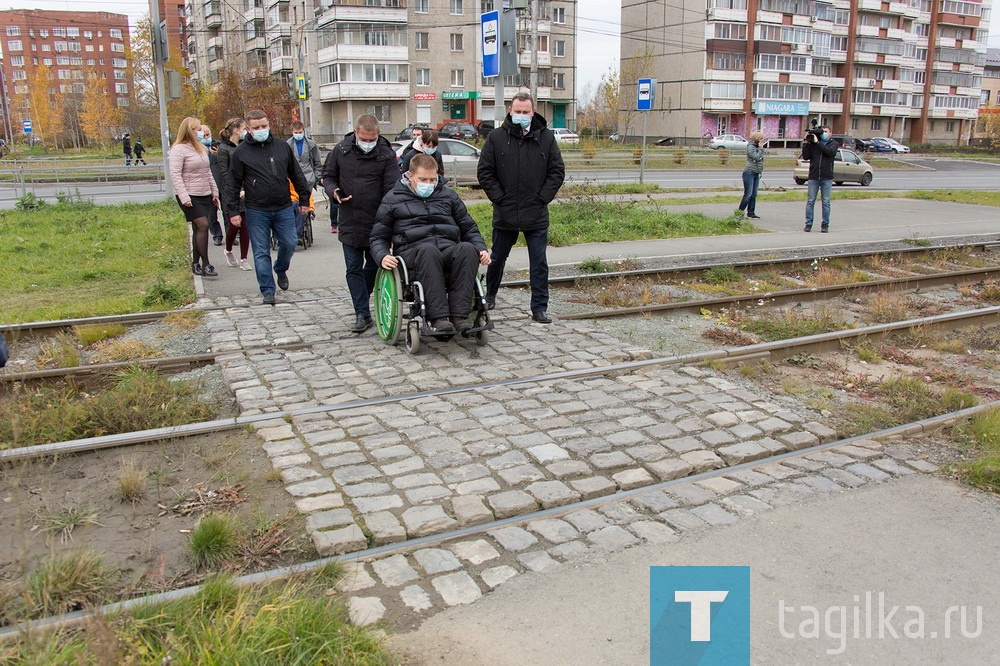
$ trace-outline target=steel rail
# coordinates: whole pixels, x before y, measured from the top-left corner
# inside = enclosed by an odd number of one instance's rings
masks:
[[[241,586],[268,584],[296,575],[309,573],[336,562],[354,562],[441,544],[457,539],[484,534],[502,527],[523,524],[542,519],[562,517],[573,512],[623,501],[648,493],[668,489],[674,486],[706,480],[765,465],[803,457],[865,440],[888,439],[934,431],[985,410],[1000,407],[1000,401],[988,403],[873,432],[710,470],[695,474],[524,514],[394,543],[241,576],[234,580],[234,584]],[[126,611],[143,605],[169,602],[191,597],[203,588],[201,584],[107,604],[97,609],[77,611],[0,628],[0,642],[9,641],[32,631],[52,631],[76,625],[91,617]]]
[[[837,348],[850,339],[889,334],[893,332],[946,324],[970,325],[983,322],[1000,316],[1000,306],[992,307],[813,335],[784,340],[675,356],[646,359],[602,366],[442,388],[410,393],[244,416],[54,443],[0,450],[0,463],[122,446],[223,431],[272,420],[327,413],[432,397],[437,397],[501,387],[630,372],[650,367],[700,363],[713,360],[734,361],[744,357],[758,357],[763,353],[782,355],[805,348],[816,349]]]
[[[550,277],[549,284],[554,285],[621,277],[636,277],[666,275],[681,276],[699,273],[719,267],[748,268],[809,263],[834,258],[857,258],[881,255],[907,255],[959,248],[976,248],[989,249],[1000,242],[979,241],[973,243],[890,249],[871,252],[855,252],[836,254],[827,253],[790,258],[762,259],[723,263],[711,263],[593,274],[583,274]],[[148,323],[157,321],[171,314],[199,312],[210,312],[260,306],[256,301],[240,304],[218,305],[149,312],[6,324],[0,325],[0,334],[8,335],[94,324],[118,323],[127,325]],[[317,302],[343,299],[339,296],[320,296],[283,301],[278,305]],[[529,280],[510,280],[502,283],[503,287],[521,287],[530,285]]]

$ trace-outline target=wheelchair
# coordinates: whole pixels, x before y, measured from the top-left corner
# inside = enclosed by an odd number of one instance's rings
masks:
[[[432,329],[426,315],[423,285],[419,281],[411,280],[404,260],[397,256],[399,262],[396,268],[389,270],[378,267],[375,280],[374,320],[376,329],[383,341],[396,346],[402,336],[408,354],[417,354],[422,340],[448,341],[458,335],[474,339],[478,346],[484,346],[488,344],[490,330],[494,329],[485,300],[484,275],[477,275],[472,306],[469,316],[470,329],[462,332],[439,332]]]
[[[315,212],[311,211],[305,218],[302,231],[297,240],[297,248],[305,250],[313,245],[313,227],[312,222],[315,217]],[[275,252],[278,248],[278,239],[272,235],[271,240],[271,249]]]

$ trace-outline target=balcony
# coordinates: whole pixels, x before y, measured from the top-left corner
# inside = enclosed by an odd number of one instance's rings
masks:
[[[388,0],[382,4],[398,4],[398,6],[368,6],[365,0],[333,0],[332,6],[324,7],[317,17],[317,27],[321,28],[332,23],[339,21],[383,22],[407,23],[407,10],[404,2],[394,3]]]
[[[705,72],[705,80],[710,81],[728,81],[743,82],[745,79],[745,72],[740,70],[721,70],[707,69]]]
[[[205,24],[207,28],[221,27],[222,23],[221,7],[221,3],[216,3],[214,2],[204,7],[205,15]]]
[[[866,11],[877,12],[881,12],[881,8],[882,4],[881,0],[859,0],[859,10]]]
[[[396,62],[405,61],[409,58],[407,46],[376,46],[354,45],[336,45],[320,49],[317,56],[320,66],[341,60],[354,61],[392,61]]]
[[[843,110],[843,104],[840,102],[810,102],[809,107],[809,113],[810,115],[822,113],[825,114],[840,114]]]
[[[286,39],[291,37],[291,24],[286,22],[282,23],[277,23],[270,26],[266,29],[266,38],[270,41],[274,41],[282,39]]]
[[[215,60],[208,63],[208,68],[210,72],[214,72],[224,68],[225,64],[225,60],[223,58],[219,58]]]
[[[537,63],[538,67],[552,67],[552,57],[550,52],[538,52]],[[519,53],[518,66],[525,67],[530,67],[531,61],[531,52],[526,50]]]
[[[278,58],[272,58],[270,64],[270,70],[271,74],[283,71],[291,71],[293,68],[293,56],[283,56]]]
[[[410,83],[372,82],[344,82],[322,85],[319,90],[320,100],[325,102],[347,100],[361,100],[365,99],[376,100],[408,100],[410,96]]]
[[[721,99],[709,98],[704,100],[703,110],[708,111],[743,111],[744,103],[744,99]]]
[[[243,15],[245,21],[249,22],[258,21],[263,21],[265,18],[265,10],[261,7],[255,7],[245,11]]]
[[[221,47],[222,43],[221,37],[217,36],[208,39],[207,44],[207,48],[212,49],[217,47]]]
[[[268,43],[266,37],[260,36],[261,37],[256,37],[246,40],[244,48],[245,51],[250,51],[260,49],[266,49]]]

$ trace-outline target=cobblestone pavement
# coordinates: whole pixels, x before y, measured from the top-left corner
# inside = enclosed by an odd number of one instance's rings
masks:
[[[526,514],[832,441],[835,431],[703,368],[659,365],[627,374],[519,384],[293,417],[259,423],[255,426],[320,555],[347,553]],[[551,519],[506,526],[469,539],[354,565],[345,585],[352,614],[359,623],[379,620],[388,609],[414,614],[470,602],[520,572],[546,570],[590,549],[619,550],[645,541],[659,543],[677,539],[679,532],[732,522],[775,505],[933,468],[921,460],[900,461],[874,441],[691,483]],[[354,315],[345,290],[321,290],[297,296],[327,296],[330,300],[222,310],[206,316],[215,351],[300,342],[316,344],[290,351],[261,349],[224,357],[219,361],[244,416],[601,366],[650,357],[649,353],[571,322],[536,325],[512,301],[525,295],[502,293],[489,346],[477,347],[472,340],[425,344],[417,356],[385,344],[372,331],[358,337],[347,331]]]

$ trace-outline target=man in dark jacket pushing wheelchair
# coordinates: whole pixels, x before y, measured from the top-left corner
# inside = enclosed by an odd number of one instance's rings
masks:
[[[468,320],[474,292],[477,266],[490,264],[490,254],[474,220],[457,194],[438,180],[438,165],[433,157],[419,153],[410,160],[409,170],[383,200],[378,210],[370,239],[370,251],[376,264],[387,270],[395,269],[399,262],[394,254],[402,257],[413,277],[423,285],[427,318],[432,328],[439,333],[462,332],[470,327]]]

